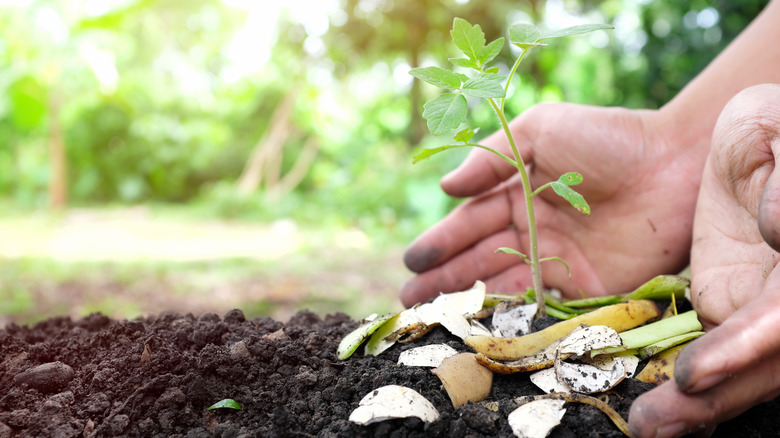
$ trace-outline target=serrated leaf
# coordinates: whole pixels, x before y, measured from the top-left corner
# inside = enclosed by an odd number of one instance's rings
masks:
[[[424,106],[423,116],[427,121],[430,130],[434,135],[439,135],[457,127],[467,119],[467,102],[464,96],[460,94],[445,93],[427,102]]]
[[[501,82],[505,80],[506,76],[498,74],[494,72],[488,72],[478,75],[478,77],[481,78],[497,82]]]
[[[583,196],[562,182],[556,181],[550,184],[555,192],[566,200],[575,208],[582,213],[588,215],[590,214],[590,208]]]
[[[568,172],[561,176],[558,181],[568,186],[578,185],[582,183],[583,179],[582,175],[576,172]]]
[[[479,64],[480,59],[486,42],[484,33],[479,25],[472,25],[466,20],[459,18],[455,18],[453,22],[453,27],[450,33],[454,43],[464,54],[468,58]]]
[[[503,47],[505,39],[501,37],[490,43],[483,48],[480,58],[480,63],[483,65],[493,60],[500,52]]]
[[[207,408],[206,410],[210,410],[222,408],[227,408],[232,409],[241,410],[242,408],[239,403],[232,399],[224,399]]]
[[[566,37],[578,35],[598,30],[614,29],[614,27],[610,25],[600,24],[586,24],[582,25],[578,25],[558,30],[543,33],[537,40],[538,41],[546,39]]]
[[[477,131],[471,128],[472,127],[468,127],[458,132],[453,138],[455,141],[467,143],[474,136]]]
[[[522,23],[520,24],[516,24],[511,27],[508,32],[510,41],[514,44],[519,45],[537,45],[538,40],[542,37],[542,33],[537,27],[530,24]]]
[[[478,71],[480,67],[476,62],[476,61],[465,58],[449,58],[449,61],[454,65],[460,67],[477,69]]]
[[[466,81],[461,88],[462,93],[468,96],[482,98],[501,98],[505,96],[505,91],[501,84],[493,80],[481,76],[477,76]]]
[[[447,145],[434,148],[428,148],[424,149],[417,154],[413,156],[413,163],[415,164],[434,155],[446,150],[456,148],[468,146],[464,144],[459,144],[455,145]]]
[[[413,76],[435,86],[450,89],[458,89],[463,81],[462,80],[462,75],[458,74],[452,72],[438,67],[432,66],[433,67],[415,68],[408,72]]]

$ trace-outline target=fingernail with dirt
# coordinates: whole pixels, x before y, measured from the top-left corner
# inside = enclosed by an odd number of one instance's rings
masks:
[[[404,253],[404,263],[411,271],[419,273],[429,269],[434,266],[442,254],[442,250],[434,247],[425,247],[421,248],[413,245]]]
[[[725,373],[706,373],[706,367],[702,373],[702,365],[707,363],[706,351],[701,351],[707,347],[695,341],[684,348],[675,362],[674,373],[674,379],[679,389],[687,393],[697,393],[712,388],[729,376]]]
[[[407,308],[419,303],[426,302],[429,298],[425,292],[421,290],[421,286],[417,280],[417,278],[412,278],[403,284],[399,293],[399,296],[402,303]]]

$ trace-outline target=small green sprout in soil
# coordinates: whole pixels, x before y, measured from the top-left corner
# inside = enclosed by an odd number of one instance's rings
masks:
[[[414,157],[415,163],[445,150],[463,147],[478,147],[489,151],[515,167],[521,177],[529,228],[529,255],[509,248],[502,248],[498,251],[517,255],[531,267],[534,291],[543,295],[541,263],[545,261],[560,261],[569,269],[568,264],[558,257],[539,258],[536,221],[532,199],[547,187],[551,188],[579,211],[586,215],[590,215],[590,208],[583,196],[570,187],[580,184],[584,178],[577,172],[564,173],[558,180],[546,183],[535,189],[531,185],[526,168],[510,129],[505,112],[505,105],[510,84],[521,62],[532,48],[547,46],[543,41],[582,34],[603,29],[611,29],[612,26],[597,24],[580,25],[549,32],[543,32],[531,24],[518,24],[511,27],[508,34],[510,43],[522,50],[507,75],[501,75],[499,67],[488,67],[503,48],[505,41],[503,37],[487,43],[484,33],[479,25],[472,25],[464,19],[455,18],[451,32],[452,40],[465,57],[451,58],[450,62],[456,67],[464,69],[468,74],[433,66],[411,69],[410,74],[428,83],[449,91],[425,103],[422,115],[426,119],[430,131],[437,136],[461,128],[452,138],[457,143],[423,150]],[[485,99],[491,106],[498,118],[512,151],[511,157],[492,148],[470,142],[477,131],[473,127],[460,128],[467,121],[468,104],[466,97]],[[540,300],[536,316],[546,316],[545,300]]]
[[[232,399],[224,399],[207,408],[206,410],[211,410],[223,408],[235,409],[236,410],[241,410],[242,408],[239,403]]]

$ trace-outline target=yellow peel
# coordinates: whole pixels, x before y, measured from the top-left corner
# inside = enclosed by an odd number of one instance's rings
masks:
[[[642,371],[636,375],[636,379],[647,383],[651,383],[658,385],[674,378],[674,365],[677,358],[682,350],[687,344],[683,344],[666,350],[652,357]]]
[[[536,354],[542,351],[557,340],[567,335],[579,325],[606,325],[619,332],[633,328],[661,315],[657,307],[651,300],[635,300],[603,307],[592,312],[580,315],[571,319],[560,322],[540,331],[519,337],[511,338],[502,338],[482,336],[470,336],[465,339],[466,344],[487,357],[498,360],[514,360]]]
[[[444,359],[440,366],[431,371],[442,381],[444,387],[450,398],[454,409],[468,402],[480,402],[489,396],[492,384],[493,373],[478,363],[474,353],[461,353]]]

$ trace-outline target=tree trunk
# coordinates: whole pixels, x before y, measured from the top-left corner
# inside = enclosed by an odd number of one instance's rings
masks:
[[[264,172],[270,172],[274,178],[278,178],[277,170],[268,168],[275,163],[280,163],[279,155],[291,132],[291,115],[297,95],[296,87],[293,87],[285,96],[277,107],[272,115],[267,129],[255,147],[238,181],[238,190],[241,195],[249,195],[259,188],[263,180]]]
[[[65,147],[60,114],[60,105],[58,97],[54,96],[49,100],[49,134],[48,141],[49,145],[50,167],[50,175],[48,189],[49,205],[51,210],[63,210],[67,205],[67,163]]]

